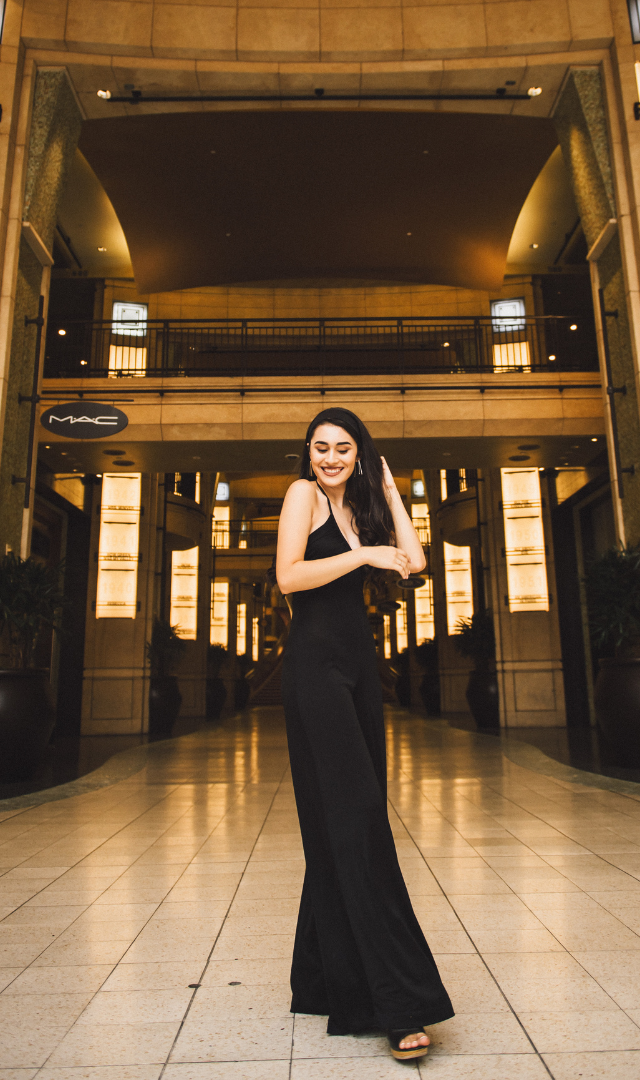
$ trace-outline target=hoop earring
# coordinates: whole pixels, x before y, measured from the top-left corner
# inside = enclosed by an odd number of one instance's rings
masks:
[[[363,472],[362,465],[360,459],[358,459],[357,462],[357,472],[359,476],[363,476]]]
[[[312,466],[311,461],[309,461],[309,479],[315,479],[315,475]]]

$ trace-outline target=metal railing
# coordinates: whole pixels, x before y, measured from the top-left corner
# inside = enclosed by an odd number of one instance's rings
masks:
[[[246,549],[250,550],[270,548],[275,549],[278,532],[278,523],[272,519],[233,519],[229,521],[214,521],[212,531],[212,545],[217,551],[224,550],[236,551]],[[413,523],[423,548],[428,548],[431,542],[430,527],[428,519],[422,518],[414,518]]]
[[[49,322],[46,346],[45,377],[79,377],[212,376],[225,377],[309,375],[316,377],[350,374],[391,375],[442,373],[558,371],[598,371],[597,347],[593,322],[561,316],[495,318],[470,316],[453,318],[269,319],[151,320],[143,322]]]
[[[271,519],[233,519],[228,521],[217,520],[213,522],[212,535],[212,545],[217,551],[224,550],[236,551],[245,549],[252,550],[263,548],[275,548],[278,534],[278,522]],[[413,523],[423,548],[428,548],[431,542],[430,527],[428,519],[422,518],[414,518]]]

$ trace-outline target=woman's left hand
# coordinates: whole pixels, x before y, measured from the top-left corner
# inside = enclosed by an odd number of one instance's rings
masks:
[[[381,456],[382,467],[383,471],[383,488],[386,499],[387,499],[388,503],[397,492],[396,484],[385,458]]]

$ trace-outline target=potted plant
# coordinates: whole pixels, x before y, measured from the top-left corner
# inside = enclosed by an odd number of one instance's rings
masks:
[[[64,605],[64,599],[60,586],[61,566],[49,567],[33,557],[24,559],[10,552],[0,559],[0,630],[8,648],[10,669],[0,669],[0,775],[3,779],[20,780],[29,778],[48,742],[55,722],[54,700],[48,669],[36,666],[35,650],[42,632],[58,628],[58,617]]]
[[[185,641],[178,636],[178,626],[173,626],[167,621],[156,619],[153,625],[151,639],[146,646],[151,675],[149,697],[149,735],[169,737],[178,714],[182,700],[174,670],[185,648]]]
[[[439,678],[438,647],[437,638],[424,640],[416,649],[416,659],[419,665],[424,672],[420,687],[420,691],[427,716],[438,716],[440,712],[440,687]]]
[[[599,670],[595,684],[594,699],[597,723],[608,754],[617,765],[636,768],[640,762],[640,544],[610,549],[590,564],[585,578],[592,645],[599,654]]]
[[[227,689],[223,680],[220,675],[222,666],[227,656],[227,651],[223,645],[214,643],[208,646],[207,657],[206,704],[206,716],[208,720],[218,720],[227,697]]]
[[[461,655],[474,660],[474,667],[470,673],[466,693],[467,702],[479,730],[494,730],[499,728],[499,695],[497,678],[495,670],[495,636],[492,616],[490,611],[485,609],[474,613],[470,618],[460,619],[457,624],[454,644]]]

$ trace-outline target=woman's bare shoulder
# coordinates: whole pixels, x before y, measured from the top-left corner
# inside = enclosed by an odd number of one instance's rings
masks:
[[[316,497],[316,490],[315,485],[304,479],[298,479],[291,484],[287,491],[286,497],[288,501],[301,505],[305,503],[312,505]]]

